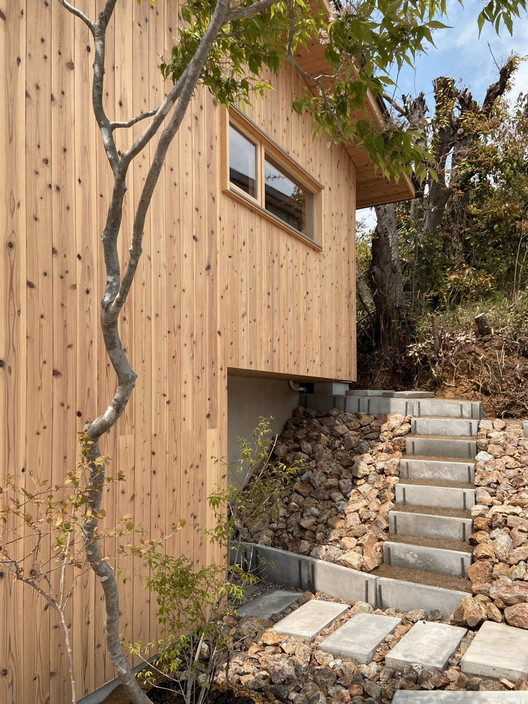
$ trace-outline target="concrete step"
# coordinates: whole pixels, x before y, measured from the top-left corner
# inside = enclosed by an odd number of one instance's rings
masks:
[[[416,435],[406,437],[406,454],[409,456],[426,456],[438,458],[449,458],[472,459],[477,455],[477,446],[476,441],[468,437],[441,437],[426,435],[424,436]]]
[[[455,550],[450,550],[391,541],[385,541],[383,545],[383,554],[384,562],[391,566],[451,575],[462,577],[466,577],[472,558],[472,553]]]
[[[417,691],[397,690],[392,700],[393,704],[528,704],[528,691],[443,691],[439,690],[429,691]]]
[[[369,414],[399,414],[404,416],[413,415],[415,400],[407,398],[397,398],[371,397],[352,396],[351,398],[359,400],[361,412]]]
[[[415,416],[430,416],[445,417],[482,419],[484,414],[482,404],[479,402],[442,399],[420,399],[415,402],[414,413]]]
[[[490,621],[486,621],[481,627],[462,659],[461,664],[462,672],[469,675],[498,678],[506,678],[514,682],[519,678],[528,678],[528,632],[511,626]]]
[[[244,565],[248,566],[260,577],[266,581],[305,591],[320,591],[330,596],[350,602],[360,600],[365,601],[375,608],[394,608],[405,611],[421,607],[426,611],[438,610],[447,620],[459,605],[461,600],[470,590],[469,580],[451,576],[424,572],[416,573],[410,570],[383,565],[372,573],[365,573],[335,564],[266,546],[245,543]],[[395,573],[405,574],[405,579],[394,578]],[[430,584],[434,576],[434,585]]]
[[[430,398],[431,392],[395,392],[382,390],[376,391],[359,390],[347,391],[345,383],[317,383],[317,393],[300,394],[300,403],[306,407],[324,412],[335,408],[348,412],[363,412],[371,414],[395,414],[420,416],[430,416],[456,418],[479,419],[483,418],[483,408],[481,403],[468,401],[458,401]]]
[[[468,580],[451,576],[408,570],[383,565],[375,571],[379,576],[377,582],[377,604],[380,609],[394,608],[399,611],[407,611],[415,609],[422,609],[427,613],[434,610],[440,612],[444,619],[448,620],[450,616],[459,605],[462,598],[468,595]],[[435,584],[433,585],[427,583],[427,577],[434,578]],[[418,574],[420,578],[410,581],[405,578],[407,574],[414,579]],[[392,575],[396,570],[398,578],[383,575]],[[458,584],[462,585],[466,591],[462,591]],[[450,586],[437,586],[444,583]]]
[[[412,399],[433,398],[434,396],[434,392],[412,390],[408,391],[375,390],[367,390],[355,389],[353,390],[348,390],[346,393],[351,396],[372,397],[395,398],[408,398]]]
[[[331,625],[338,617],[350,608],[346,605],[340,604],[333,602],[329,602],[317,599],[312,599],[279,621],[274,626],[274,630],[279,634],[290,635],[299,637],[312,642],[320,632]]]
[[[475,503],[475,490],[464,488],[454,488],[442,486],[437,486],[414,484],[401,482],[395,486],[395,495],[397,504],[410,505],[435,506],[439,507],[461,509],[466,510],[471,508]]]
[[[337,657],[353,658],[359,663],[369,663],[379,646],[384,640],[401,622],[401,618],[373,614],[361,613],[355,615],[318,645],[319,650],[329,653]]]
[[[468,538],[472,531],[472,519],[455,516],[437,515],[426,513],[409,512],[398,510],[393,510],[389,512],[389,530],[394,533],[424,536],[426,537],[447,539],[465,542]]]
[[[459,418],[416,417],[411,420],[411,433],[420,435],[452,436],[465,436],[476,437],[477,435],[480,421],[475,419]]]
[[[393,542],[404,543],[415,545],[423,545],[436,548],[451,550],[457,550],[463,552],[473,552],[469,542],[457,541],[456,540],[412,535],[400,533],[388,533],[386,539]]]
[[[344,395],[348,393],[350,388],[350,382],[314,382],[314,394],[325,394],[340,395]]]
[[[461,460],[457,461],[435,460],[423,458],[413,458],[403,457],[400,461],[400,476],[402,479],[451,481],[461,483],[467,482],[473,485],[474,479],[474,462],[470,462]]]
[[[386,666],[401,672],[408,665],[418,665],[429,671],[440,671],[446,668],[449,658],[457,649],[462,639],[467,634],[467,629],[440,623],[420,621],[413,626],[387,655],[385,659]]]

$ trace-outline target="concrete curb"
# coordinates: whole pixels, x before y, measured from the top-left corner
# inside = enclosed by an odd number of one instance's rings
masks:
[[[246,546],[247,564],[261,578],[291,587],[314,592],[321,591],[330,596],[350,601],[364,600],[375,608],[396,608],[404,611],[419,608],[429,611],[436,609],[447,619],[459,605],[460,601],[468,593],[375,576],[328,562],[271,547],[248,543]]]

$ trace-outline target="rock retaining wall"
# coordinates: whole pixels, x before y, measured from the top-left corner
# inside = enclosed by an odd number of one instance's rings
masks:
[[[346,413],[336,410],[324,413],[300,407],[295,411],[278,440],[275,450],[277,456],[286,463],[302,458],[304,465],[304,473],[281,502],[278,519],[251,536],[251,541],[344,565],[359,570],[369,572],[382,563],[382,546],[388,530],[388,512],[393,507],[394,485],[399,481],[399,463],[404,447],[405,437],[411,430],[409,419],[398,415],[380,416],[357,413]]]
[[[475,472],[476,504],[472,510],[474,521],[473,532],[469,540],[473,547],[474,562],[469,569],[469,577],[472,583],[473,597],[466,597],[453,617],[455,622],[475,626],[487,618],[522,628],[528,628],[528,440],[523,436],[522,422],[497,419],[481,421],[478,437],[478,452]]]

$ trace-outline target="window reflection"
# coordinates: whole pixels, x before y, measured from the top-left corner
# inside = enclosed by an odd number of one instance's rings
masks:
[[[257,197],[256,186],[257,161],[256,154],[256,145],[232,125],[230,124],[229,133],[230,181],[239,188],[252,197]]]
[[[266,156],[265,163],[265,209],[295,229],[312,237],[312,194],[296,183],[281,170],[279,166]]]

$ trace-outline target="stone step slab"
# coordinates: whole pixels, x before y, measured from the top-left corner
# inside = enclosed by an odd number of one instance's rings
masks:
[[[389,528],[390,532],[408,535],[413,535],[436,538],[450,539],[465,542],[469,537],[472,531],[472,522],[471,518],[463,518],[444,516],[439,516],[422,513],[415,513],[393,510],[389,512]]]
[[[475,440],[465,438],[449,437],[413,436],[407,436],[406,441],[406,454],[410,456],[426,456],[444,458],[474,459],[477,453],[477,445]]]
[[[463,577],[467,577],[467,571],[471,563],[472,553],[434,547],[415,545],[389,541],[385,541],[383,545],[383,557],[385,563],[392,566]]]
[[[380,390],[367,390],[355,389],[353,390],[348,390],[346,393],[351,396],[372,397],[395,398],[408,398],[413,399],[430,398],[434,398],[434,392],[422,391],[402,391]]]
[[[528,691],[441,691],[437,690],[433,691],[417,691],[397,690],[392,700],[393,704],[528,704]]]
[[[433,460],[406,458],[405,457],[400,460],[400,476],[402,479],[425,480],[430,480],[451,481],[459,483],[474,483],[474,476],[475,466],[474,462]]]
[[[504,677],[514,682],[520,677],[526,678],[528,674],[528,632],[505,624],[486,621],[481,627],[461,660],[461,667],[463,674],[497,678]]]
[[[358,663],[369,663],[378,647],[383,641],[401,622],[401,618],[373,614],[361,613],[353,616],[353,617],[319,644],[319,649],[338,657],[354,658]]]
[[[345,395],[349,392],[350,386],[350,382],[314,382],[314,394],[326,394],[341,395]]]
[[[350,608],[346,605],[339,604],[316,599],[312,599],[275,624],[274,630],[279,634],[296,636],[309,641],[313,641],[320,632],[331,625],[338,617]]]
[[[386,577],[379,577],[377,581],[377,607],[381,609],[394,608],[399,611],[409,611],[415,609],[423,609],[426,613],[433,610],[439,611],[444,619],[448,620],[450,616],[458,607],[462,598],[468,596],[467,592],[422,584]]]
[[[395,491],[396,503],[405,505],[430,506],[467,510],[474,506],[475,502],[475,490],[471,489],[413,484],[408,484],[401,482],[395,486]]]
[[[399,414],[405,416],[412,415],[413,413],[416,401],[414,399],[402,398],[367,397],[349,397],[359,399],[361,412],[369,414]]]
[[[418,417],[411,420],[411,432],[415,434],[422,435],[457,436],[467,436],[476,437],[477,435],[480,421],[475,419],[455,418],[440,418]]]
[[[301,592],[296,592],[284,590],[270,590],[246,603],[237,609],[242,616],[253,615],[261,619],[268,619],[276,616],[297,601]]]
[[[386,656],[385,662],[388,667],[401,671],[408,665],[417,664],[426,669],[438,671],[445,668],[449,659],[458,647],[467,630],[463,628],[440,623],[419,621],[412,627]]]
[[[484,415],[482,403],[478,402],[449,400],[443,399],[419,399],[415,401],[414,416],[432,416],[462,418],[482,419]]]
[[[400,392],[397,396],[393,391],[391,396],[379,395],[369,395],[365,392],[358,393],[349,391],[345,392],[331,385],[322,393],[300,394],[300,404],[322,412],[331,410],[333,408],[348,412],[362,412],[372,414],[395,414],[421,416],[437,416],[457,418],[481,419],[483,415],[482,404],[475,402],[462,402],[430,398],[411,396],[405,392]],[[335,393],[336,389],[340,393]]]

